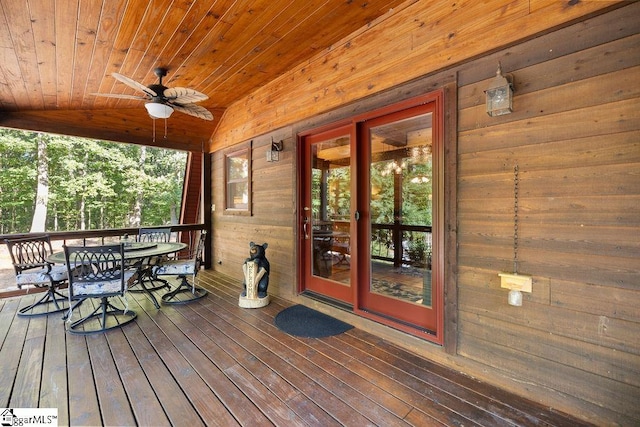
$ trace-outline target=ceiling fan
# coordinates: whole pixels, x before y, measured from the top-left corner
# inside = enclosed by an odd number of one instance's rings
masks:
[[[167,74],[167,69],[159,67],[154,69],[154,74],[159,78],[159,83],[151,85],[147,87],[126,76],[116,73],[111,73],[114,78],[134,89],[144,92],[145,96],[139,96],[123,94],[113,94],[95,93],[92,95],[107,97],[148,101],[145,105],[149,114],[153,119],[160,118],[166,119],[171,115],[174,110],[196,117],[206,120],[213,120],[213,116],[209,110],[194,103],[208,99],[208,96],[195,90],[181,87],[169,88],[163,85],[162,80]]]

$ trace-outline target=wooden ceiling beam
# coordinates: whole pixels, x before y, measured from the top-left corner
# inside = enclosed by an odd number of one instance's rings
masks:
[[[160,119],[155,121],[156,133],[155,143],[153,139],[153,121],[143,108],[114,110],[57,110],[9,111],[0,115],[0,127],[19,129],[121,142],[198,152],[208,152],[211,136],[215,130],[224,111],[219,109],[213,111],[214,121],[206,121],[177,113],[167,120],[167,138],[164,137],[165,121]]]

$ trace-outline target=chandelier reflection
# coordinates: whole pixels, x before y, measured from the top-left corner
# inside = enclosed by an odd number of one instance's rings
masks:
[[[395,160],[392,161],[387,163],[386,164],[381,172],[382,177],[383,176],[387,176],[393,173],[397,174],[401,174],[403,170],[407,167],[406,161],[401,161],[403,162],[399,163]]]
[[[427,183],[431,180],[427,177],[428,176],[421,175],[411,178],[411,183],[418,184],[423,183]]]
[[[431,145],[419,145],[401,150],[404,155],[401,161],[394,159],[391,161],[386,163],[381,171],[381,176],[387,176],[393,173],[400,175],[410,164],[422,164],[430,162],[432,152]],[[410,181],[416,183],[423,182],[427,182],[430,180],[426,177],[416,177]],[[418,181],[414,181],[414,179],[418,179]]]

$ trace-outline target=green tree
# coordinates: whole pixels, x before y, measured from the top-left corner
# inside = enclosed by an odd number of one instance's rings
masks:
[[[41,157],[48,167],[48,199],[45,230],[71,230],[163,225],[175,223],[182,198],[182,191],[186,162],[186,152],[56,135],[44,135],[42,140],[46,145]],[[36,202],[38,153],[37,134],[0,128],[0,230],[3,234],[29,231]]]
[[[35,198],[37,153],[36,149],[35,134],[11,130],[2,130],[2,137],[0,141],[0,226],[3,234],[28,231],[32,216]],[[28,187],[31,191],[23,191]]]

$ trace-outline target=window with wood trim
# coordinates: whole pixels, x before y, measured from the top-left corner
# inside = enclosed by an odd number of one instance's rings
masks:
[[[243,147],[225,154],[225,213],[243,215],[251,215],[251,146],[248,144]]]

